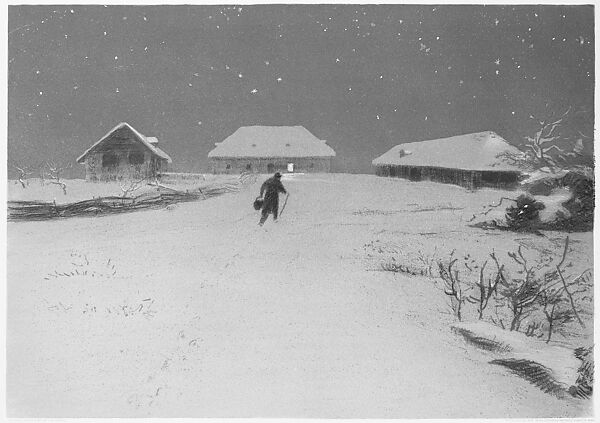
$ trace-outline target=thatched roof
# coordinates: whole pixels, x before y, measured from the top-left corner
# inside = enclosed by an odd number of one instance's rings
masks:
[[[395,165],[432,167],[473,170],[520,171],[518,167],[509,163],[502,157],[503,153],[519,154],[520,151],[494,132],[486,131],[440,139],[399,144],[372,161],[373,165]]]
[[[330,157],[335,156],[334,150],[326,144],[326,140],[320,140],[302,126],[248,126],[240,128],[234,133],[223,141],[215,144],[216,148],[209,152],[208,158],[221,157],[235,158],[248,157]]]
[[[156,137],[147,137],[139,132],[126,122],[121,122],[84,152],[81,156],[77,158],[77,163],[83,163],[87,155],[96,149],[107,140],[108,140],[113,133],[119,129],[126,128],[130,130],[138,141],[154,155],[160,158],[168,161],[168,163],[172,163],[172,159],[162,150],[155,145],[159,142]]]

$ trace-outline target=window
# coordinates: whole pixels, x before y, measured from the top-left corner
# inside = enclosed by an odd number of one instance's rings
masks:
[[[229,164],[226,164],[226,168],[227,170],[231,169],[231,164],[227,163]]]
[[[134,152],[130,152],[129,155],[129,163],[133,165],[140,165],[144,163],[144,153],[142,152],[136,151]]]
[[[314,163],[311,162],[309,167],[312,169],[314,168]]]
[[[117,155],[111,152],[108,152],[103,154],[102,159],[102,167],[105,168],[110,167],[114,167],[118,165],[119,160]]]
[[[252,168],[251,164],[249,163],[247,164],[246,165],[246,170],[250,171]]]

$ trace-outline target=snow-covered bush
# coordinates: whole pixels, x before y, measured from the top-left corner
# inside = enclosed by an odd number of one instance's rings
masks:
[[[527,195],[523,194],[516,199],[516,205],[510,206],[506,209],[506,222],[508,227],[514,230],[523,231],[533,231],[538,229],[541,225],[540,214],[540,210],[543,210],[545,207],[543,203]]]

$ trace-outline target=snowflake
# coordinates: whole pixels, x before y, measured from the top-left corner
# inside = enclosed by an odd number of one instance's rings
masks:
[[[259,91],[255,88],[251,90],[251,93],[254,94],[258,92]]]

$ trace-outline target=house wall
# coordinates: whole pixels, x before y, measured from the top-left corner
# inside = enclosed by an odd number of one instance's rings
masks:
[[[294,172],[307,173],[328,173],[331,169],[331,157],[306,157],[300,158],[296,157],[292,158],[278,157],[280,158],[210,158],[210,165],[212,173],[238,174],[244,172],[267,173],[278,172],[287,172],[288,163],[294,163]]]
[[[120,150],[114,151],[108,150],[103,152],[90,153],[86,158],[85,164],[87,181],[106,181],[128,179],[134,179],[136,180],[155,177],[161,172],[167,170],[167,161],[163,159],[158,158],[147,151],[134,151]],[[113,155],[116,160],[114,164],[106,165],[105,155]],[[134,154],[139,158],[143,157],[143,163],[130,163],[135,160]]]
[[[518,184],[520,172],[516,171],[483,171],[417,166],[384,165],[380,165],[376,167],[376,174],[380,176],[398,177],[416,181],[427,180],[436,182],[454,184],[470,189],[475,189],[484,187],[508,189],[515,188]]]
[[[87,181],[103,181],[127,179],[133,179],[137,180],[156,176],[160,172],[166,170],[167,161],[154,155],[138,141],[136,135],[128,128],[123,127],[115,131],[98,147],[87,155],[85,163]]]

